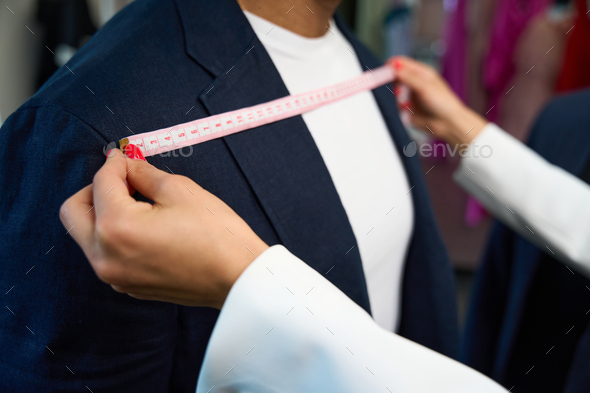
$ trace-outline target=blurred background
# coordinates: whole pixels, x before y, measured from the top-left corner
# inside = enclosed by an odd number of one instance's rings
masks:
[[[551,97],[557,94],[590,85],[590,20],[587,10],[590,6],[590,0],[343,0],[339,12],[362,40],[381,58],[404,54],[430,64],[440,70],[454,90],[469,106],[521,140],[526,140],[535,117]],[[65,64],[84,43],[117,12],[133,0],[0,0],[0,123],[32,95],[57,68]],[[453,183],[452,174],[458,164],[459,157],[450,157],[446,149],[435,147],[441,143],[416,130],[409,130],[419,144],[434,144],[435,157],[421,158],[439,226],[456,271],[460,314],[464,315],[473,274],[482,256],[492,221],[484,209]]]

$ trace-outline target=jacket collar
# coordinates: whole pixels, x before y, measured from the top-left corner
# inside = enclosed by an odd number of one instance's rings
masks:
[[[236,0],[174,0],[176,3],[185,37],[185,45],[187,54],[214,76],[220,75],[228,70],[251,46],[250,44],[256,36],[239,5]]]

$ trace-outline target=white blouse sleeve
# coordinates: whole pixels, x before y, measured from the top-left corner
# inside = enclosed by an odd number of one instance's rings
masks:
[[[254,261],[237,281],[226,300],[209,342],[199,379],[197,393],[228,392],[288,392],[292,393],[327,392],[376,392],[415,393],[439,391],[461,393],[495,393],[506,392],[502,387],[483,375],[457,362],[415,343],[380,328],[367,313],[321,275],[280,246],[273,246]]]
[[[455,179],[467,192],[474,196],[497,218],[514,230],[528,239],[546,253],[553,256],[590,278],[590,186],[581,180],[557,166],[551,164],[535,152],[490,122],[484,129],[470,144],[467,155],[461,159],[460,166],[455,173]]]

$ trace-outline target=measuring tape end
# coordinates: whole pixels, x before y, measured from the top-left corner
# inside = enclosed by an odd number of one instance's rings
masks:
[[[124,138],[119,141],[121,153],[122,152],[124,155],[126,151],[126,147],[130,144],[128,138]]]

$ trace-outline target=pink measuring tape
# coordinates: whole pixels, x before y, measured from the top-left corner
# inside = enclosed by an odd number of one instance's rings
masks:
[[[360,92],[370,90],[391,82],[395,79],[395,70],[389,65],[385,65],[372,70],[366,71],[361,75],[335,85],[296,95],[292,95],[250,107],[240,109],[149,132],[134,135],[120,140],[120,147],[123,152],[128,144],[133,144],[140,148],[146,157],[219,138],[305,113],[324,105],[332,103]],[[407,89],[402,88],[398,97],[398,102],[403,103],[408,100],[409,93]],[[400,113],[405,125],[409,117],[407,110]]]

